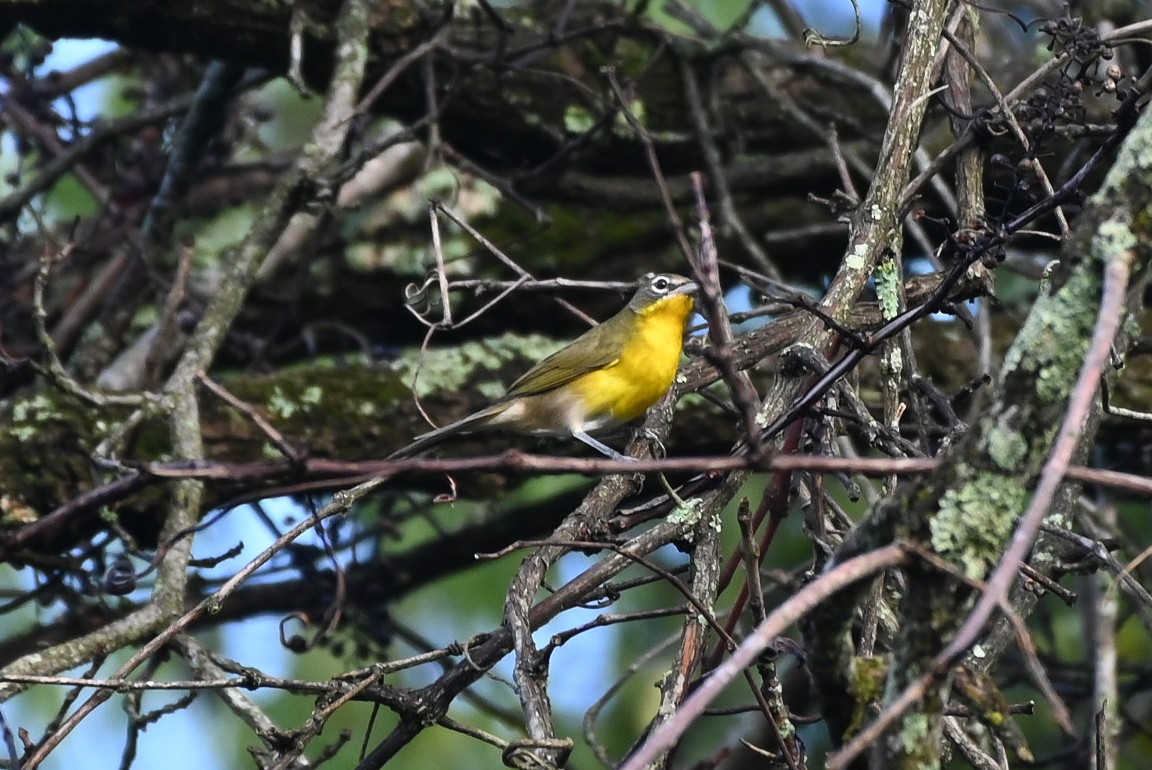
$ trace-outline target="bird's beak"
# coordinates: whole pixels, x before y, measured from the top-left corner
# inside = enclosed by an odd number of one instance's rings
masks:
[[[696,294],[699,290],[699,286],[695,281],[690,281],[676,288],[669,293],[670,296],[689,294]]]

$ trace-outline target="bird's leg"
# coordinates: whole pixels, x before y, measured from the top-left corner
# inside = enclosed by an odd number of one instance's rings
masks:
[[[655,431],[641,427],[636,433],[637,438],[648,442],[650,446],[650,450],[654,458],[659,459],[664,459],[667,455],[667,451],[665,445]]]
[[[622,461],[637,462],[636,458],[625,455],[615,450],[596,439],[583,430],[573,429],[570,434],[578,440],[595,449],[606,456],[614,460]]]

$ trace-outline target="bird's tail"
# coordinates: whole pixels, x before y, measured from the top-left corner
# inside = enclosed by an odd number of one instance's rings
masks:
[[[418,456],[445,442],[456,435],[481,429],[487,425],[492,416],[502,410],[493,405],[458,421],[422,434],[416,437],[406,446],[389,455],[387,459],[400,459]]]

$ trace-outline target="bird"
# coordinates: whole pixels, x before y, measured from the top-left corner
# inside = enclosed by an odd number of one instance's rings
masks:
[[[686,277],[671,273],[647,273],[639,279],[635,294],[621,311],[530,368],[510,386],[505,394],[482,409],[462,419],[415,437],[410,444],[391,454],[388,460],[418,456],[456,435],[492,429],[536,435],[569,436],[614,460],[634,460],[589,435],[627,423],[641,416],[670,389],[679,366],[687,325],[691,316],[698,284]]]

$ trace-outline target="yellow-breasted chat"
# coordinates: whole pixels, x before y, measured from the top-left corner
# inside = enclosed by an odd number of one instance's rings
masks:
[[[391,455],[390,459],[415,456],[459,434],[488,429],[500,429],[529,434],[571,436],[611,458],[629,459],[589,434],[616,427],[639,417],[669,390],[678,368],[686,329],[698,285],[681,275],[648,273],[639,280],[639,287],[627,305],[618,313],[543,360],[517,379],[502,397],[468,417],[416,437],[409,445]]]

